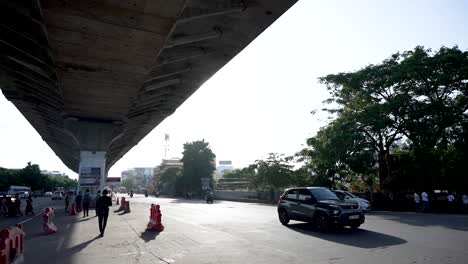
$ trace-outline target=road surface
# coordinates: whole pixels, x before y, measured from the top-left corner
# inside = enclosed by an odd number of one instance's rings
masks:
[[[287,227],[281,225],[278,220],[275,206],[247,203],[216,201],[211,205],[199,200],[184,200],[164,198],[144,197],[136,194],[130,201],[132,211],[126,215],[121,212],[111,213],[104,238],[98,238],[97,218],[93,217],[69,216],[59,210],[56,223],[60,229],[58,234],[44,236],[40,230],[40,217],[29,221],[25,225],[28,235],[26,241],[25,263],[182,263],[328,263],[332,264],[391,263],[468,263],[468,216],[458,215],[442,215],[407,213],[371,213],[367,215],[366,223],[358,230],[345,229],[337,232],[325,233],[316,232],[310,225],[297,222],[293,222]],[[161,205],[163,223],[166,229],[159,234],[145,231],[151,203],[157,203]],[[119,206],[114,206],[112,210],[116,210]]]

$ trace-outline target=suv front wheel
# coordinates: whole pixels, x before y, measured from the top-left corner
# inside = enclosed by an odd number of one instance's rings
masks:
[[[290,219],[288,213],[287,214],[286,210],[282,209],[278,212],[280,223],[281,221],[281,224],[286,226],[289,223]]]
[[[314,223],[315,227],[320,231],[328,231],[330,227],[329,219],[325,213],[320,213],[315,216]]]

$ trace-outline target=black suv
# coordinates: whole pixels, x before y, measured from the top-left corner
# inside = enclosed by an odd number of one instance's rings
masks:
[[[312,222],[319,230],[326,230],[333,226],[349,226],[352,228],[357,228],[365,222],[365,217],[357,202],[346,200],[341,200],[331,191],[327,188],[321,187],[306,187],[302,188],[294,188],[286,189],[278,202],[278,208],[279,220],[283,225],[287,225],[290,220],[296,220],[308,222]]]

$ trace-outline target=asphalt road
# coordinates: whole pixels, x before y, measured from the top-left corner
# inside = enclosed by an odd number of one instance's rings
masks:
[[[25,263],[236,263],[351,263],[468,263],[468,216],[456,215],[442,215],[407,213],[371,213],[367,215],[366,223],[358,230],[344,229],[336,232],[326,233],[316,232],[310,225],[294,221],[287,227],[281,225],[277,218],[276,207],[267,205],[219,201],[211,205],[199,200],[184,200],[164,198],[145,197],[137,195],[130,199],[131,213],[114,212],[110,215],[105,238],[97,238],[97,219],[93,217],[69,216],[59,210],[56,223],[60,230],[57,234],[46,236],[40,234],[40,217],[25,223],[28,234],[26,240]],[[161,205],[165,230],[159,234],[145,231],[151,203],[157,203]]]

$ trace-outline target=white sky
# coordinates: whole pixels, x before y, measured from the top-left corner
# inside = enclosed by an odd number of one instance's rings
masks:
[[[110,169],[109,176],[117,178],[122,170],[132,167],[154,166],[159,164],[164,154],[164,133],[170,133],[170,149],[168,157],[181,157],[183,143],[200,139],[208,141],[218,160],[227,159],[233,161],[235,167],[243,167],[273,152],[292,154],[301,149],[307,138],[312,136],[328,121],[325,114],[311,116],[310,111],[323,108],[322,101],[329,97],[326,89],[316,81],[318,77],[342,71],[353,71],[371,63],[379,63],[393,53],[413,49],[417,44],[436,49],[443,45],[448,46],[458,45],[463,51],[468,49],[468,1],[447,0],[433,1],[424,0],[412,1],[403,0],[373,1],[330,1],[301,0],[242,52],[208,81],[173,114],[157,127]],[[29,161],[39,164],[42,169],[63,171],[75,179],[77,175],[66,167],[13,105],[0,94],[0,167],[21,168]]]

